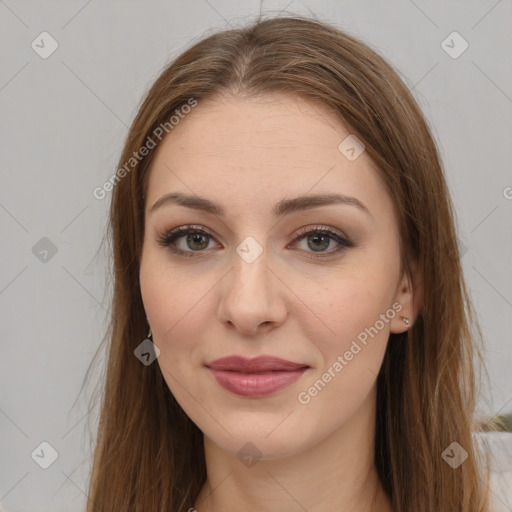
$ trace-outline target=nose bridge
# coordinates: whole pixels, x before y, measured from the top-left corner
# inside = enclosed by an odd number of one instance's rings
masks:
[[[286,314],[286,308],[280,287],[274,281],[275,277],[268,267],[272,259],[269,251],[252,236],[247,236],[236,247],[231,259],[232,267],[221,289],[221,293],[219,309],[219,319],[224,322],[228,321],[241,331],[254,332],[260,324],[280,323]]]
[[[233,291],[245,297],[248,292],[254,301],[267,298],[267,294],[272,286],[268,278],[269,271],[267,267],[271,259],[265,242],[260,243],[252,236],[247,236],[238,245],[235,249],[235,253],[232,261],[233,267],[231,279]]]

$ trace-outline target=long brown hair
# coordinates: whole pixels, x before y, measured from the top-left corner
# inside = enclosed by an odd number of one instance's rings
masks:
[[[435,141],[416,101],[392,67],[367,45],[322,20],[297,16],[257,19],[250,26],[218,32],[194,44],[165,68],[148,92],[130,128],[120,161],[113,189],[109,224],[113,258],[113,301],[108,335],[110,346],[89,493],[88,512],[157,511],[183,512],[191,508],[206,478],[202,431],[186,416],[167,387],[158,364],[142,365],[133,352],[146,336],[148,327],[139,286],[139,269],[144,231],[145,192],[148,174],[155,149],[136,161],[129,161],[146,144],[149,137],[185,104],[221,95],[239,94],[247,96],[281,92],[322,101],[363,143],[378,167],[395,207],[400,228],[402,269],[410,273],[412,260],[418,263],[423,285],[422,309],[412,328],[402,334],[391,334],[377,383],[377,416],[375,435],[375,465],[396,512],[486,512],[488,475],[481,465],[471,433],[477,431],[476,408],[478,367],[482,367],[481,334],[466,288],[460,261],[454,212]],[[441,456],[454,441],[468,453],[468,459],[454,469]]]

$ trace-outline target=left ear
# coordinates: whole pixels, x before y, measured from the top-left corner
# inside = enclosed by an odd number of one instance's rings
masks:
[[[393,333],[401,333],[411,328],[415,321],[418,315],[422,305],[423,287],[420,270],[416,261],[410,261],[410,273],[405,270],[394,297],[393,304],[397,303],[401,304],[402,308],[390,322],[390,331]],[[408,326],[404,321],[404,317],[409,320]]]

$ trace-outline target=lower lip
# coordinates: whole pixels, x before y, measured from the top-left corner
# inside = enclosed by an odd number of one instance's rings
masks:
[[[209,368],[215,378],[220,385],[227,390],[240,396],[255,397],[263,397],[274,393],[289,386],[298,380],[307,369],[306,367],[291,371],[276,371],[261,373],[243,373],[232,371],[228,371],[216,370]]]

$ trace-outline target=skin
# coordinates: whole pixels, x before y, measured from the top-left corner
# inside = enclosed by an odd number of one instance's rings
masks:
[[[377,376],[390,333],[405,332],[404,315],[413,323],[418,308],[410,278],[400,275],[399,231],[391,200],[367,152],[350,162],[337,148],[349,132],[324,105],[286,95],[267,95],[249,99],[231,96],[200,103],[158,147],[148,183],[145,218],[145,235],[140,272],[140,285],[147,318],[160,354],[157,360],[169,388],[189,417],[203,431],[208,479],[194,505],[200,511],[391,511],[391,504],[384,493],[373,463]],[[264,398],[239,397],[222,388],[203,364],[234,353],[251,358],[265,353],[311,366],[293,385]],[[374,324],[394,303],[403,306],[362,348],[307,404],[298,402],[298,394],[308,390],[349,348],[360,333]],[[369,214],[354,206],[339,204],[317,207],[276,219],[270,210],[284,198],[334,192],[354,196],[367,207]],[[205,197],[224,206],[225,218],[170,203],[150,212],[154,203],[165,194],[176,191]],[[173,228],[189,224],[203,226],[214,235],[188,244],[185,234],[174,243],[193,257],[175,255],[157,241]],[[334,240],[314,245],[313,234],[294,242],[298,230],[306,226],[332,228],[348,237],[355,245],[334,253],[339,244]],[[235,250],[248,235],[258,242],[263,252],[249,264]],[[237,453],[249,441],[257,448],[255,465],[245,465]],[[314,260],[310,255],[331,254]]]

